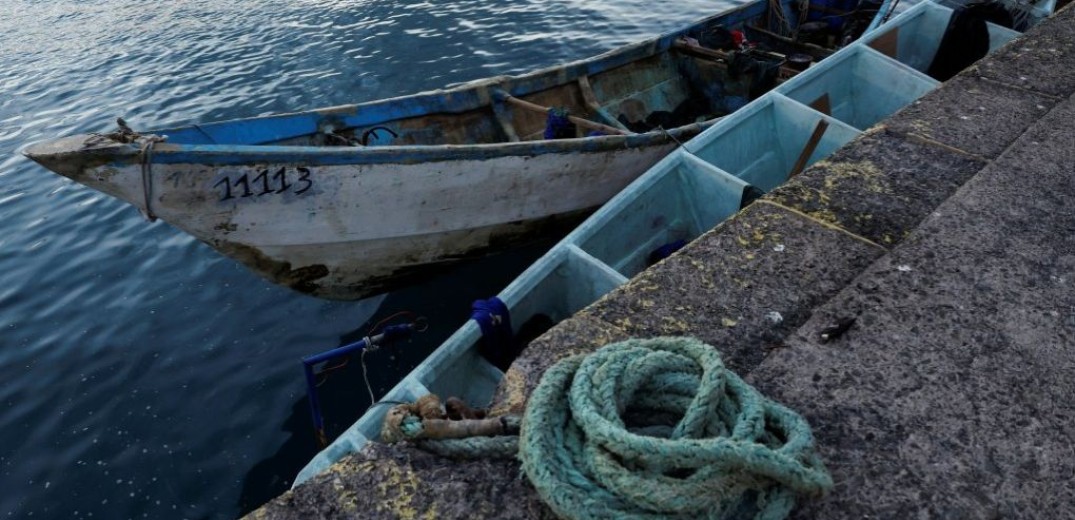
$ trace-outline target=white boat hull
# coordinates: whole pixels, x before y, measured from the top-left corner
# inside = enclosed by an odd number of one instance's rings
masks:
[[[292,164],[263,164],[212,166],[197,164],[154,164],[149,174],[149,201],[147,209],[142,168],[136,163],[118,168],[108,165],[84,168],[72,179],[128,201],[192,235],[261,274],[300,291],[327,298],[352,299],[375,294],[439,265],[534,238],[535,230],[556,226],[566,229],[614,195],[670,151],[674,143],[637,148],[525,155],[403,164],[394,163],[299,166]],[[170,145],[159,144],[156,153],[166,154]]]

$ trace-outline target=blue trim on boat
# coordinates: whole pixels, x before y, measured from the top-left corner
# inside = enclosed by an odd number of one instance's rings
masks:
[[[553,154],[597,153],[667,144],[688,139],[713,125],[716,120],[683,126],[667,132],[650,132],[625,136],[604,136],[581,138],[467,145],[351,147],[229,145],[180,145],[164,143],[155,147],[153,159],[155,164],[200,164],[205,165],[278,164],[322,165],[407,164],[430,162],[469,160],[483,160],[512,156],[534,156]],[[115,166],[137,162],[137,148],[131,146],[122,148]]]

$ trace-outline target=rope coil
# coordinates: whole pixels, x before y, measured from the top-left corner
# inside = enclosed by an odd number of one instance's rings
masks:
[[[530,398],[522,428],[519,448],[523,467],[543,500],[562,518],[670,518],[708,518],[753,517],[759,519],[784,518],[790,511],[797,495],[819,495],[832,487],[831,478],[814,452],[814,439],[806,421],[789,409],[767,399],[724,366],[717,350],[693,338],[659,338],[643,340],[629,340],[604,347],[586,357],[570,357],[548,370]]]
[[[574,519],[619,518],[752,518],[766,520],[785,518],[799,496],[818,496],[832,488],[832,480],[814,450],[814,438],[806,421],[795,412],[768,399],[724,366],[716,349],[694,338],[656,338],[643,340],[629,340],[607,346],[588,355],[566,358],[548,370],[530,397],[516,447],[511,436],[420,441],[420,447],[456,458],[516,453],[522,461],[522,467],[544,502],[560,517]],[[407,424],[410,431],[421,431],[419,425]]]

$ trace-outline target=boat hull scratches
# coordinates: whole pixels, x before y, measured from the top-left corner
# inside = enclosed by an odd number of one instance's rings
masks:
[[[565,235],[600,206],[532,220],[507,223],[487,228],[409,238],[407,247],[430,251],[456,251],[434,258],[428,258],[405,265],[406,258],[376,259],[362,253],[366,245],[358,243],[333,246],[339,252],[326,252],[324,247],[319,248],[319,254],[342,259],[332,264],[332,271],[325,264],[313,264],[293,269],[291,262],[275,260],[273,256],[292,257],[297,255],[273,247],[271,255],[255,247],[233,242],[219,241],[207,244],[264,277],[303,293],[331,300],[356,300],[392,291],[398,288],[423,282],[463,262]],[[378,250],[391,245],[383,242],[372,246]],[[477,244],[460,248],[461,244]],[[378,271],[385,274],[370,274]]]

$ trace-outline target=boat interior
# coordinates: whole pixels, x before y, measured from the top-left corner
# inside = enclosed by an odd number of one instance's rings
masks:
[[[833,7],[813,2],[809,12],[799,13],[799,4],[774,1],[749,4],[733,11],[704,20],[687,29],[608,52],[597,57],[515,77],[499,77],[471,82],[451,89],[323,110],[199,125],[161,131],[170,143],[293,146],[334,146],[341,147],[490,144],[609,135],[627,135],[709,121],[727,115],[829,54],[843,42],[858,36],[878,7],[861,0],[873,8],[846,6],[839,25],[830,22]]]
[[[654,263],[736,213],[755,196],[776,187],[812,163],[826,157],[870,127],[939,86],[939,82],[925,73],[936,55],[953,10],[929,1],[919,3],[863,38],[785,82],[709,128],[666,157],[602,207],[497,295],[510,311],[513,332],[522,343],[586,307]],[[510,359],[488,357],[479,326],[471,319],[382,399],[409,403],[428,393],[458,397],[477,407],[489,403]],[[296,485],[378,436],[385,406],[369,411],[308,464],[296,479]],[[1015,30],[989,25],[990,51],[1017,36]],[[538,331],[522,332],[532,323],[544,324]]]

